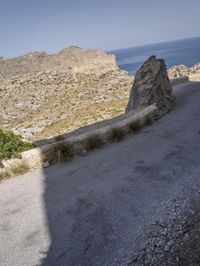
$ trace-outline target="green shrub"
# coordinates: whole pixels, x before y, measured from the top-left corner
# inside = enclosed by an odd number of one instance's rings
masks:
[[[28,150],[34,147],[34,145],[33,144],[22,140],[22,137],[19,135],[14,134],[12,131],[3,131],[1,128],[0,130],[0,162],[2,159],[6,159],[19,157],[19,154],[24,151]]]
[[[135,120],[137,121],[132,122],[129,126],[131,132],[133,133],[141,128],[141,124],[139,120]]]
[[[103,145],[103,141],[99,135],[95,134],[90,136],[89,136],[86,141],[86,150],[95,150],[99,148]]]
[[[109,141],[110,140],[112,142],[117,142],[121,141],[124,137],[125,135],[125,131],[124,133],[123,129],[117,128],[113,128],[110,133]]]
[[[62,142],[64,143],[59,143],[55,145],[52,153],[50,157],[51,157],[50,160],[52,163],[64,163],[62,162],[68,161],[74,157],[75,153],[74,149],[74,145],[72,143],[66,142]]]

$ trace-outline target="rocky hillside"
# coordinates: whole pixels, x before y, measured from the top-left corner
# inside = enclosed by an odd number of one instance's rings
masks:
[[[189,68],[184,65],[178,65],[173,67],[168,70],[168,74],[169,78],[176,78],[183,77],[195,74],[200,74],[200,63],[199,63],[197,64],[196,64],[190,68]]]
[[[41,53],[35,52],[16,58],[7,60],[0,59],[0,117],[1,127],[8,128],[20,133],[27,139],[35,140],[48,138],[71,131],[80,127],[115,116],[124,112],[133,80],[133,77],[123,71],[118,69],[114,55],[108,55],[101,51],[91,50],[84,50],[77,47],[71,46],[54,55],[48,55],[44,52]]]
[[[134,77],[123,71],[118,68],[116,62],[114,55],[109,55],[104,52],[90,49],[84,50],[74,45],[64,49],[57,54],[49,55],[44,52],[33,52],[13,59],[5,60],[0,57],[0,122],[1,128],[6,128],[11,129],[20,134],[27,140],[38,140],[51,138],[64,133],[68,133],[78,128],[122,114],[125,110],[128,100]],[[189,68],[183,65],[176,66],[168,70],[168,74],[170,78],[175,78],[200,73],[200,63]]]

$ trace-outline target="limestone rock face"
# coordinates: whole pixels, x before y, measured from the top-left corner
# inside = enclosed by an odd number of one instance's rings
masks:
[[[155,103],[158,108],[158,115],[161,115],[167,112],[172,108],[174,104],[174,100],[172,94],[172,89],[167,73],[165,62],[163,59],[158,59],[157,60],[155,56],[151,56],[143,65],[136,74],[135,79],[133,86],[131,90],[128,104],[126,108],[126,113],[135,109],[140,108],[138,109],[144,108],[150,105]]]

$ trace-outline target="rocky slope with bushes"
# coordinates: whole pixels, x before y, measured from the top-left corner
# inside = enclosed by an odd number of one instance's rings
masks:
[[[26,139],[31,140],[46,139],[61,134],[72,131],[80,127],[94,123],[117,115],[123,113],[126,105],[133,79],[127,72],[118,69],[114,55],[108,55],[102,51],[90,50],[84,50],[75,46],[71,46],[54,55],[48,55],[44,52],[41,53],[35,52],[16,58],[7,60],[0,59],[0,121],[3,128],[11,129],[20,134]]]
[[[104,52],[90,49],[84,50],[75,46],[70,46],[56,54],[50,55],[44,52],[33,52],[16,58],[5,60],[0,57],[0,120],[1,128],[11,130],[22,135],[25,139],[33,141],[36,140],[48,139],[62,134],[71,132],[79,128],[123,114],[128,101],[130,90],[133,84],[134,77],[117,67],[116,61],[114,55],[109,55]],[[168,74],[170,78],[176,78],[200,73],[200,64],[197,64],[190,68],[181,65],[168,69]]]

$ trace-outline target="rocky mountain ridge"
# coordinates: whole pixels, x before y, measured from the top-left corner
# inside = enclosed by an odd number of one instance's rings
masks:
[[[95,73],[109,70],[116,70],[117,66],[114,55],[108,55],[102,51],[89,49],[85,50],[75,46],[70,46],[55,54],[49,55],[45,52],[32,52],[19,57],[6,60],[2,59],[0,61],[0,78],[11,78],[16,75],[23,74],[34,73],[42,71],[72,72],[73,73]]]
[[[16,132],[22,134],[26,139],[33,140],[48,138],[71,131],[80,127],[115,116],[123,112],[128,98],[129,91],[133,81],[133,77],[126,72],[121,70],[117,66],[114,55],[108,55],[102,51],[90,50],[85,50],[72,46],[55,55],[48,55],[44,52],[40,53],[36,52],[12,59],[0,61],[0,119],[2,127],[12,129]]]

